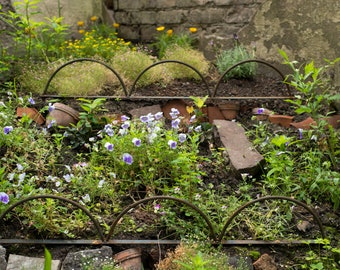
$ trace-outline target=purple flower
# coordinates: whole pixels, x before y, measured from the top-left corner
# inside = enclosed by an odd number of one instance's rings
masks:
[[[144,115],[140,117],[141,122],[146,123],[149,121],[149,117],[146,115]]]
[[[126,121],[130,119],[128,116],[124,115],[121,116],[121,121],[125,122]]]
[[[264,108],[258,108],[257,110],[257,114],[263,114],[264,112]]]
[[[201,132],[202,130],[202,129],[201,125],[198,126],[193,129],[197,132]]]
[[[49,129],[50,128],[55,124],[56,124],[56,120],[54,119],[48,124],[47,128]]]
[[[5,135],[8,135],[12,130],[13,132],[13,127],[11,126],[5,126],[3,130]]]
[[[179,128],[179,125],[181,120],[178,118],[173,120],[172,120],[171,124],[172,128],[177,129]]]
[[[0,192],[0,201],[5,204],[8,204],[9,200],[9,196],[5,193],[4,192]]]
[[[130,126],[130,122],[129,121],[125,121],[121,126],[122,129],[128,129]]]
[[[181,132],[178,136],[179,142],[182,143],[185,141],[186,141],[186,134],[182,133]]]
[[[298,128],[299,136],[300,141],[303,137],[303,129],[302,128]]]
[[[239,38],[237,34],[235,32],[233,35],[233,39],[237,41]]]
[[[160,204],[156,204],[154,207],[155,210],[159,210],[161,208]]]
[[[196,115],[192,115],[190,119],[190,123],[193,123],[196,119]]]
[[[35,103],[34,99],[31,97],[30,96],[28,100],[31,105],[34,105]]]
[[[123,160],[126,164],[131,165],[133,162],[133,158],[130,154],[126,153],[124,153],[123,156]]]
[[[108,136],[112,137],[114,134],[114,130],[113,132],[112,125],[111,124],[107,124],[106,126],[105,124],[104,130]]]
[[[108,142],[105,143],[105,148],[109,151],[113,151],[114,145]]]
[[[171,108],[171,112],[169,114],[172,118],[173,119],[177,118],[180,113],[178,109],[174,108]]]
[[[141,140],[137,138],[133,138],[132,141],[134,145],[138,147],[141,146]]]
[[[157,112],[154,116],[156,120],[158,120],[162,118],[163,116],[163,112]]]
[[[48,111],[51,112],[55,109],[54,105],[51,103],[49,103],[48,107]]]
[[[171,149],[176,149],[177,145],[177,142],[172,140],[170,140],[169,139],[168,144]]]

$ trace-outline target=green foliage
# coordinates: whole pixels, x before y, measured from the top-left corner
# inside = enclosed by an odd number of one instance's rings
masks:
[[[36,59],[49,61],[50,58],[60,57],[60,46],[64,41],[69,29],[69,25],[63,24],[63,18],[59,17],[47,18],[46,21],[36,21],[34,17],[38,12],[36,11],[37,5],[41,0],[27,0],[15,2],[13,4],[17,11],[17,12],[8,11],[8,12],[0,12],[0,19],[7,23],[11,27],[8,34],[12,36],[15,42],[17,53],[24,49],[24,55],[27,60],[33,57]]]
[[[101,116],[102,113],[107,111],[104,106],[106,99],[102,98],[99,98],[92,100],[81,98],[77,100],[81,102],[80,106],[84,110],[79,113],[79,120],[76,125],[72,125],[64,128],[65,133],[64,133],[70,146],[74,149],[78,148],[89,147],[90,139],[91,137],[95,137],[105,123],[105,120]]]
[[[246,60],[253,59],[254,56],[249,53],[246,48],[241,45],[238,40],[235,40],[235,48],[228,50],[224,50],[218,53],[216,57],[216,65],[218,70],[220,74],[222,74],[234,65],[242,61]],[[256,70],[257,68],[256,63],[252,62],[251,63],[247,63],[239,65],[228,72],[224,77],[225,81],[231,78],[242,79],[252,79],[256,74]]]
[[[76,62],[66,66],[58,72],[51,82],[49,86],[47,94],[55,93],[56,94],[66,96],[89,96],[99,94],[106,86],[110,86],[114,87],[118,80],[114,74],[106,67],[98,63],[85,61],[83,62]],[[39,63],[39,65],[31,62],[17,62],[20,66],[20,74],[17,75],[17,78],[21,83],[22,88],[34,94],[42,94],[49,79],[57,68],[66,62],[64,59],[56,62],[46,63]]]
[[[196,244],[184,243],[177,246],[174,252],[168,253],[166,258],[161,261],[157,266],[157,270],[174,270],[179,269],[184,270],[186,269],[191,270],[198,269],[203,270],[207,269],[212,270],[222,270],[235,269],[228,265],[228,258],[216,248],[209,247],[208,245],[202,243]]]
[[[301,265],[301,269],[325,270],[334,270],[339,269],[340,261],[340,246],[335,247],[331,245],[329,239],[317,239],[316,241],[319,245],[318,250],[316,250],[310,246],[310,250],[306,253],[305,262]]]
[[[125,41],[121,38],[118,38],[116,35],[115,29],[105,25],[101,25],[101,27],[98,26],[90,31],[86,31],[80,39],[66,41],[60,49],[62,52],[64,57],[80,58],[85,57],[98,57],[105,60],[109,60],[115,57],[116,53],[122,51],[127,51],[131,48],[131,43]],[[102,35],[103,31],[105,32],[109,32],[106,37]]]
[[[207,76],[209,71],[210,65],[202,53],[194,49],[190,48],[183,47],[178,45],[171,45],[165,50],[163,60],[177,60],[188,64],[197,69],[203,76]],[[183,65],[175,63],[170,63],[166,65],[166,71],[170,74],[171,78],[178,79],[183,78],[201,80],[200,76],[193,70]]]
[[[340,196],[340,174],[336,167],[332,167],[332,159],[326,154],[330,152],[330,144],[332,148],[332,156],[338,163],[339,157],[339,132],[335,132],[330,126],[327,132],[322,132],[318,129],[305,130],[296,130],[296,137],[277,134],[273,135],[269,132],[268,125],[264,123],[259,123],[253,132],[254,141],[255,145],[264,156],[266,161],[264,168],[264,180],[265,188],[272,194],[292,196],[308,202],[320,200],[332,202],[336,210],[340,205],[339,194]],[[327,139],[328,134],[333,139]]]
[[[284,63],[290,67],[293,73],[287,76],[285,80],[286,83],[292,86],[297,90],[299,94],[295,95],[295,99],[289,99],[288,102],[294,105],[296,114],[308,113],[313,119],[318,121],[321,117],[325,117],[321,113],[325,107],[327,108],[332,100],[340,100],[340,94],[333,95],[329,92],[330,88],[329,80],[327,77],[327,70],[337,62],[340,61],[340,58],[338,58],[327,65],[319,68],[315,66],[313,61],[312,61],[304,66],[298,66],[298,61],[290,61],[287,55],[284,51],[280,50],[280,53],[284,59]]]
[[[52,258],[51,254],[47,248],[45,246],[44,248],[45,259],[44,266],[44,270],[51,270],[52,268]]]
[[[118,52],[115,57],[111,60],[111,64],[124,79],[127,85],[132,85],[132,84],[140,73],[155,62],[155,59],[148,54],[142,50],[128,50]],[[149,85],[155,82],[169,81],[170,79],[161,65],[159,65],[144,73],[137,83],[137,86],[144,86]]]
[[[197,29],[195,28],[189,28],[189,33],[180,33],[178,34],[174,33],[172,29],[168,29],[166,32],[164,26],[161,26],[157,28],[157,30],[160,34],[155,38],[156,40],[157,41],[152,44],[156,49],[158,53],[158,58],[162,60],[165,55],[166,50],[167,51],[169,47],[178,46],[183,48],[190,49],[192,46],[194,42],[194,37],[191,35],[197,31]]]

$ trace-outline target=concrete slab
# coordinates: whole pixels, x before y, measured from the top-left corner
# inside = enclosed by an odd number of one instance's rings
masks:
[[[44,269],[44,265],[45,259],[43,258],[28,257],[19,255],[15,255],[11,254],[10,253],[7,266],[7,270],[33,270]],[[59,260],[52,260],[52,270],[56,270],[60,269],[61,265],[61,261]]]
[[[225,120],[214,120],[213,123],[216,128],[217,136],[219,137],[221,142],[226,150],[229,156],[231,166],[239,175],[245,173],[249,174],[253,176],[257,174],[260,170],[260,167],[264,160],[263,156],[256,151],[251,143],[248,139],[245,134],[245,130],[239,123]]]

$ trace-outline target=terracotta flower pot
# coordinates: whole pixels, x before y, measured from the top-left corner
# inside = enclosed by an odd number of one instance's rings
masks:
[[[238,113],[240,109],[240,104],[236,102],[227,102],[229,103],[221,104],[220,103],[219,108],[222,114],[226,120],[231,120],[235,119],[238,114]]]
[[[136,248],[131,248],[118,253],[113,256],[114,261],[119,264],[122,269],[127,270],[142,270],[143,268],[142,262],[141,259],[141,250]]]
[[[291,123],[291,127],[292,126],[296,128],[306,129],[310,129],[310,128],[312,125],[316,125],[316,123],[314,119],[310,117],[309,117],[304,120],[299,122],[295,122]]]
[[[26,115],[38,124],[40,125],[44,124],[45,120],[43,116],[41,115],[37,109],[28,107],[18,107],[16,111],[16,113],[18,117],[22,117],[25,115]]]
[[[161,108],[164,115],[167,119],[172,119],[172,117],[170,115],[171,109],[174,108],[178,110],[180,114],[178,115],[184,118],[184,121],[189,121],[190,117],[190,115],[188,111],[187,112],[187,108],[188,104],[183,100],[179,99],[177,100],[171,100],[169,101],[165,104]]]
[[[293,116],[279,115],[272,114],[268,116],[268,118],[271,123],[281,125],[282,127],[286,127],[286,128],[290,127],[290,126],[292,122],[294,117]]]
[[[218,107],[214,106],[210,106],[206,107],[209,123],[211,123],[212,125],[214,119],[219,120],[224,120],[225,118],[224,116]]]
[[[46,126],[49,126],[54,119],[55,121],[55,125],[60,126],[68,126],[72,124],[76,124],[78,122],[79,118],[79,112],[71,107],[61,103],[56,103],[52,105],[54,106],[54,108],[47,116],[46,122]]]

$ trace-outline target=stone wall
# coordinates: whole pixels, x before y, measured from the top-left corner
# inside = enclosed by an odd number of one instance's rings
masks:
[[[138,41],[149,41],[153,40],[157,34],[156,28],[164,25],[167,29],[172,28],[175,32],[186,31],[190,27],[196,27],[198,30],[197,34],[199,38],[199,46],[209,54],[209,42],[217,40],[225,46],[232,46],[232,35],[247,25],[248,25],[264,0],[155,0],[151,1],[147,0],[142,0],[138,1],[132,0],[113,0],[114,19],[120,24],[120,33],[123,38]]]
[[[255,45],[257,58],[272,62],[281,63],[283,58],[278,54],[278,49],[284,49],[291,58],[303,62],[314,60],[319,66],[324,64],[323,58],[334,59],[340,56],[340,2],[332,0],[311,0],[307,1],[299,0],[287,0],[283,1],[275,0],[151,0],[113,0],[114,20],[121,24],[120,35],[124,38],[132,40],[145,41],[152,40],[157,34],[156,27],[162,25],[175,31],[184,31],[189,27],[198,27],[199,48],[204,51],[207,58],[212,59],[215,53],[211,46],[212,42],[226,49],[232,48],[233,42],[232,35],[237,32],[242,44],[251,50]],[[335,85],[340,86],[340,68],[338,64],[334,71],[334,79]]]

